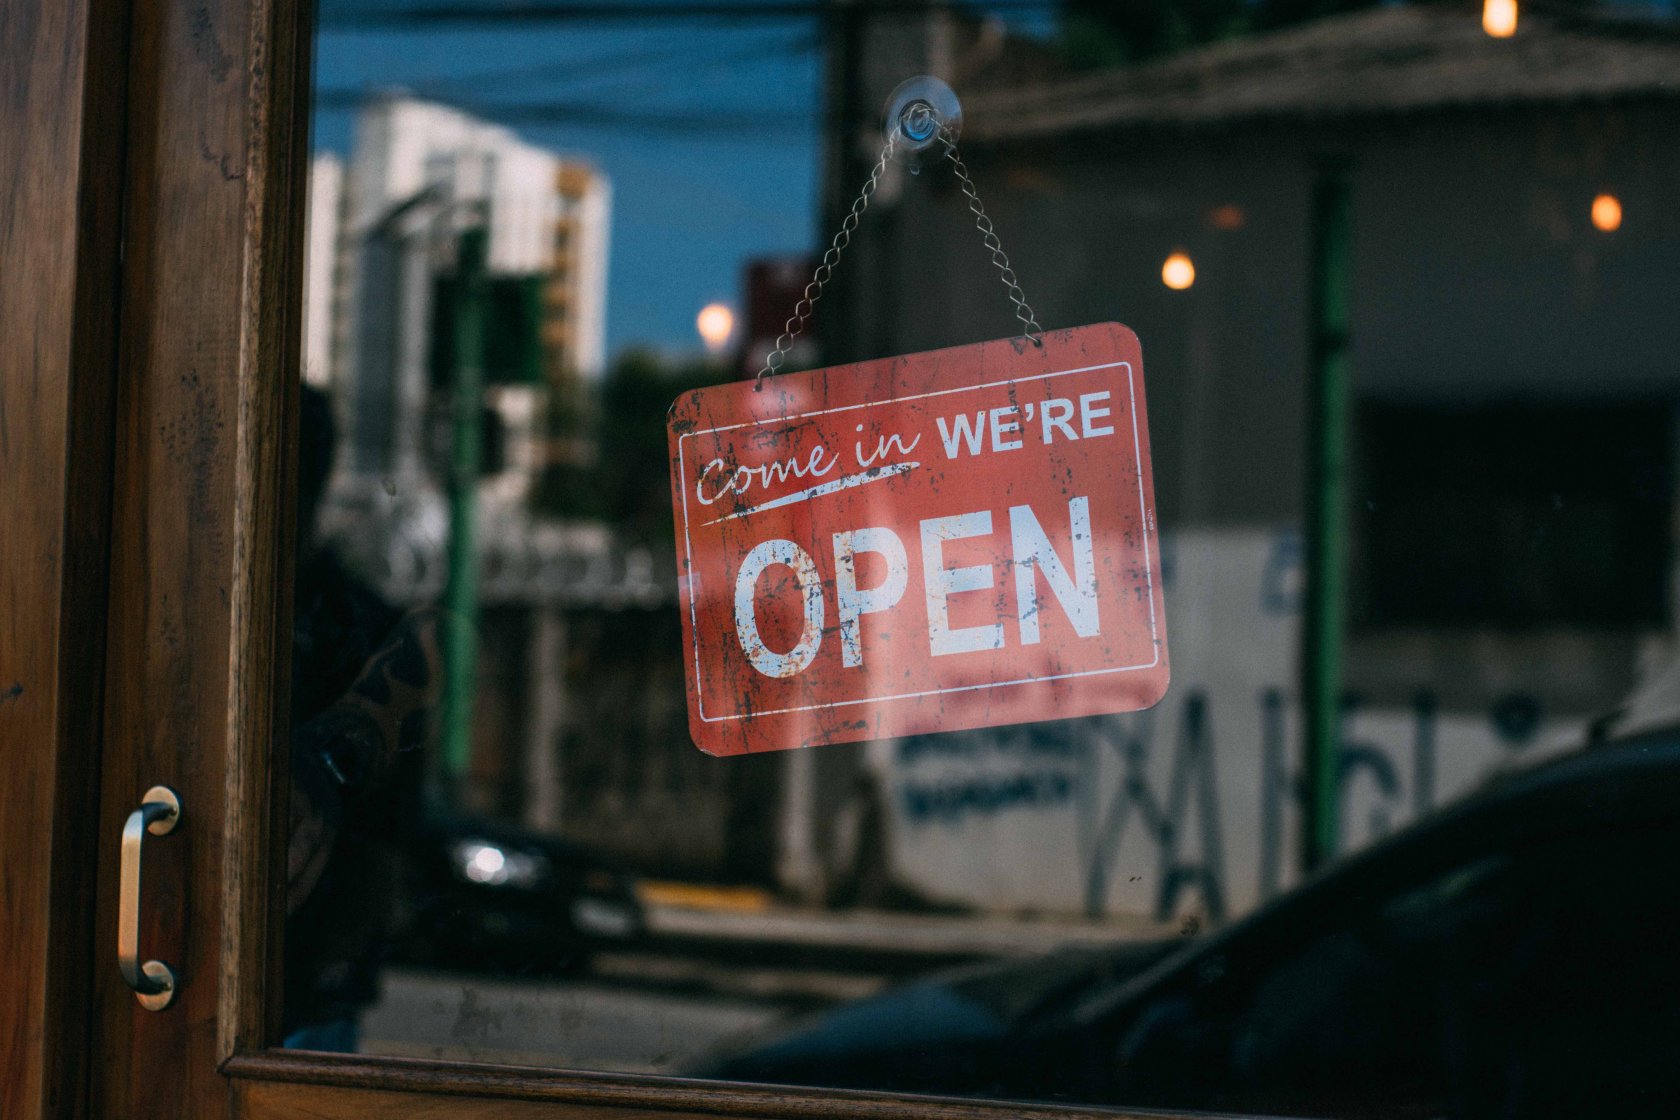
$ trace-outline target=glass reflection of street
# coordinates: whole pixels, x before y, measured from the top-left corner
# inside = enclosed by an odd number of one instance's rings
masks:
[[[292,832],[285,1026],[290,1045],[416,1057],[907,1092],[1300,1114],[1495,1115],[1641,1113],[1644,1088],[1673,1092],[1675,889],[1664,861],[1680,779],[1676,580],[1680,215],[1667,200],[1680,172],[1673,7],[1343,3],[1331,14],[1281,0],[653,6],[485,5],[486,19],[326,4],[309,195],[292,714]],[[1016,338],[1021,293],[1048,330],[1121,321],[1142,340],[1172,682],[1150,710],[710,758],[690,735],[666,422],[673,400],[762,370],[800,371]],[[842,484],[866,505],[896,484],[860,466],[816,479],[718,454],[705,505],[738,486],[754,515],[708,514],[739,535]],[[751,590],[767,679],[808,631],[858,655],[886,611],[828,617],[841,585],[833,574],[819,596]],[[946,80],[963,107],[961,182],[940,148],[882,159],[881,107],[906,77]],[[965,594],[966,625],[1040,637],[1036,608],[1057,609],[1029,575]],[[886,584],[858,545],[846,592]],[[837,563],[832,531],[808,557],[819,576]]]

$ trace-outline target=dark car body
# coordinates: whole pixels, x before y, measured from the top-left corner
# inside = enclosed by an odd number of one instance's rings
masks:
[[[467,818],[434,818],[416,832],[407,852],[407,877],[398,936],[399,958],[414,962],[521,971],[565,970],[580,966],[597,948],[638,942],[646,933],[645,915],[632,878],[620,868],[587,850],[517,826]]]
[[[1343,862],[1235,924],[1196,940],[1052,956],[935,978],[827,1014],[761,1046],[711,1064],[707,1074],[739,1080],[1267,1114],[1418,1117],[1433,1116],[1680,1115],[1680,735],[1661,734],[1576,753],[1505,779]],[[996,993],[1011,989],[1033,997],[1001,1003]]]

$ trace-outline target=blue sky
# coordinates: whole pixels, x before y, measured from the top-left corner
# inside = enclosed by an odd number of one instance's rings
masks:
[[[606,335],[610,354],[644,344],[668,351],[696,351],[694,318],[702,305],[716,298],[737,305],[744,261],[756,256],[808,252],[825,237],[816,227],[821,153],[816,123],[820,111],[822,62],[814,19],[757,20],[747,27],[679,21],[533,24],[487,28],[361,29],[326,22],[319,33],[316,82],[321,91],[403,86],[425,94],[435,88],[476,103],[554,101],[606,104],[630,113],[723,114],[731,126],[687,133],[677,128],[524,121],[512,126],[535,144],[588,157],[611,177],[615,192]],[[315,116],[315,147],[348,152],[353,114],[340,108],[321,108]]]
[[[814,129],[782,125],[756,134],[722,129],[695,135],[636,126],[596,127],[567,123],[520,123],[516,130],[539,145],[588,157],[613,179],[614,205],[607,324],[609,354],[633,344],[693,350],[695,313],[712,298],[736,303],[742,262],[751,256],[801,251],[814,242],[815,195],[820,154]],[[664,55],[665,61],[574,79],[527,75],[453,88],[472,100],[551,100],[606,102],[629,109],[744,110],[770,105],[779,118],[817,107],[821,69],[818,51],[776,50],[815,30],[793,23],[739,31],[722,28],[531,27],[515,31],[349,32],[323,28],[318,44],[317,83],[322,90],[398,84],[423,91],[434,81],[551,63],[559,69],[619,56]],[[316,114],[315,147],[347,151],[351,142],[352,113],[328,108]],[[762,58],[730,63],[762,42]]]

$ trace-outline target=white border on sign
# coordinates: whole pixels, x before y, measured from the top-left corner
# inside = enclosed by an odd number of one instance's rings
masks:
[[[1142,486],[1141,449],[1131,363],[1120,361],[1050,373],[812,411],[791,416],[768,417],[684,434],[678,440],[688,597],[695,668],[696,704],[702,723],[721,722],[961,692],[1000,688],[1058,680],[1151,669],[1160,664],[1160,653],[1156,601],[1148,539],[1150,523]],[[1134,469],[1137,479],[1154,658],[1147,663],[928,690],[737,714],[707,717],[704,710],[696,600],[696,580],[689,531],[686,472],[682,443],[689,438],[769,423],[786,423],[804,418],[895,403],[1116,368],[1125,367],[1133,436]]]

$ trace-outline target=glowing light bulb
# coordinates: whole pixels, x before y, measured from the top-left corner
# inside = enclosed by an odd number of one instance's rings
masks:
[[[1170,289],[1180,291],[1190,288],[1195,280],[1195,268],[1187,253],[1179,251],[1169,255],[1163,263],[1161,274],[1163,283]]]
[[[1482,19],[1483,29],[1489,36],[1497,38],[1507,38],[1514,35],[1518,20],[1518,0],[1484,0]]]
[[[1593,201],[1591,209],[1591,220],[1596,229],[1605,232],[1613,232],[1620,228],[1623,218],[1622,205],[1617,197],[1608,193],[1600,193]]]
[[[719,354],[727,344],[734,330],[735,316],[731,309],[723,303],[715,302],[705,306],[699,313],[696,320],[696,327],[708,351],[713,354]]]
[[[1227,203],[1216,207],[1208,213],[1209,224],[1214,228],[1226,232],[1240,230],[1244,226],[1246,219],[1245,211],[1236,204]]]

